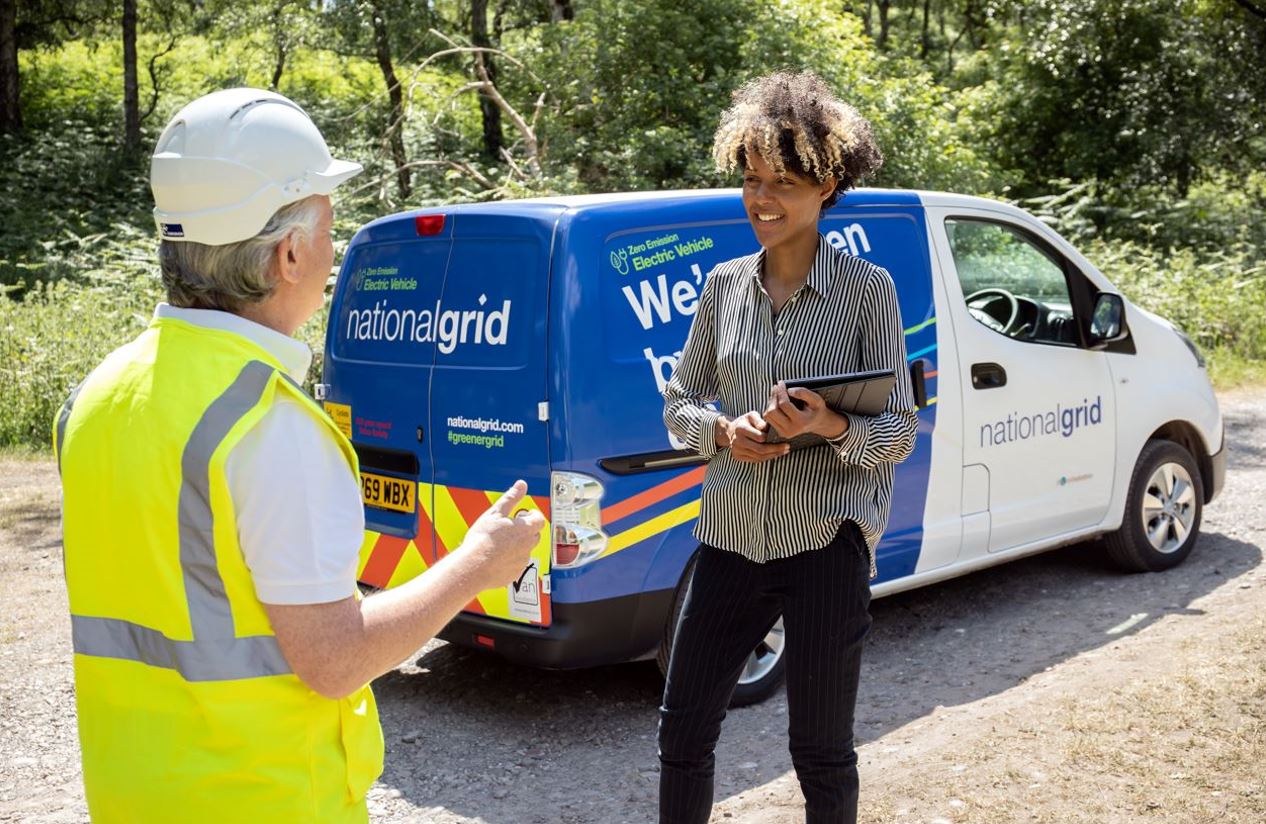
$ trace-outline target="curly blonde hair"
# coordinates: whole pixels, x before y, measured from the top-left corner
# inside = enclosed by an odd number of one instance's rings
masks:
[[[837,99],[823,80],[815,72],[779,72],[749,81],[733,93],[732,104],[723,114],[714,136],[713,153],[717,171],[726,174],[746,167],[748,153],[758,154],[776,172],[788,171],[821,183],[833,176],[837,183],[835,190],[823,204],[823,211],[833,205],[844,192],[875,173],[883,163],[882,154],[874,139],[870,123],[853,107]]]

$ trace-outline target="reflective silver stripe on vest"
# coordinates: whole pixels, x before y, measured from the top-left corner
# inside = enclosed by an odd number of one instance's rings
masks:
[[[61,409],[56,424],[56,453],[59,475],[61,471],[61,459],[67,425],[70,416],[75,402],[85,382],[79,382],[73,389]]]
[[[237,680],[265,676],[287,674],[291,671],[273,636],[257,636],[219,640],[178,641],[170,639],[158,631],[125,620],[71,615],[73,649],[77,654],[136,661],[150,666],[176,670],[188,682]]]
[[[210,497],[210,459],[233,426],[257,404],[272,379],[274,368],[255,360],[245,366],[234,381],[207,409],[195,427],[182,455],[182,484],[179,496],[179,524],[180,558],[194,639],[211,638],[233,638],[234,630],[231,609],[217,563],[213,531],[213,516]]]
[[[274,376],[274,368],[256,360],[245,366],[230,386],[208,407],[196,425],[181,456],[182,481],[178,500],[179,554],[193,636],[193,641],[174,640],[153,629],[119,619],[72,615],[73,649],[80,654],[136,661],[151,666],[176,670],[188,681],[234,680],[291,673],[274,636],[235,637],[231,609],[216,559],[210,491],[210,459],[234,425],[258,404]]]

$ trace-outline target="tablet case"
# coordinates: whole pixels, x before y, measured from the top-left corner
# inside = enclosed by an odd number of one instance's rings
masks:
[[[821,395],[829,407],[838,412],[867,416],[877,415],[883,411],[897,381],[893,370],[876,370],[785,381],[788,389],[796,387],[809,389]],[[820,436],[806,433],[790,440],[792,450],[824,444],[826,440]],[[766,443],[781,443],[785,440],[770,426],[766,432]],[[797,407],[803,408],[803,403],[792,398]]]

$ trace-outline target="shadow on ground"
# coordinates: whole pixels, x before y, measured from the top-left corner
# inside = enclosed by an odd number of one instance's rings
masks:
[[[569,672],[553,672],[512,665],[489,655],[442,644],[423,655],[416,671],[393,673],[376,682],[389,748],[383,783],[415,803],[498,824],[551,820],[628,822],[653,819],[657,776],[654,743],[656,708],[662,684],[654,664],[648,662]],[[1190,606],[1196,599],[1262,564],[1260,547],[1207,531],[1186,564],[1162,574],[1124,575],[1108,566],[1101,542],[1087,542],[873,602],[874,624],[866,652],[856,731],[861,744],[945,707],[973,702],[1008,689],[1062,661],[1140,631],[1168,614],[1199,622],[1203,612]],[[760,785],[790,769],[785,736],[785,700],[781,693],[763,705],[731,712],[718,749],[717,801]],[[528,813],[522,803],[525,794],[534,799]]]

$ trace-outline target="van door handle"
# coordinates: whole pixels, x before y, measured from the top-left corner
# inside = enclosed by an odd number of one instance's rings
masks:
[[[971,372],[973,388],[981,390],[1004,387],[1008,381],[1005,369],[997,363],[978,363],[972,365]]]
[[[913,396],[916,408],[922,409],[928,405],[928,400],[926,388],[926,381],[924,365],[924,361],[920,358],[910,364],[911,384]]]

